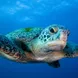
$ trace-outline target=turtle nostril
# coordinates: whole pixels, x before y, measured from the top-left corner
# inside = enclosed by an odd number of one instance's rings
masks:
[[[67,32],[67,30],[63,30],[63,33],[66,34]]]
[[[61,25],[60,29],[64,29],[66,27],[62,26]]]

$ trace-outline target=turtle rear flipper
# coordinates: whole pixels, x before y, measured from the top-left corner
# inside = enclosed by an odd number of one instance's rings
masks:
[[[59,68],[60,66],[60,64],[58,60],[50,63],[47,64],[50,66],[51,66],[55,68]]]

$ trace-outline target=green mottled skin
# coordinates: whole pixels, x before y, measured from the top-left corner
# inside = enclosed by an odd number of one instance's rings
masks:
[[[18,30],[17,30],[6,35],[6,37],[11,38],[16,40],[20,40],[26,42],[27,42],[38,36],[39,36],[40,32],[41,34],[42,29],[40,28],[23,28]]]
[[[34,29],[32,28],[25,28],[26,33],[27,32],[30,32]]]

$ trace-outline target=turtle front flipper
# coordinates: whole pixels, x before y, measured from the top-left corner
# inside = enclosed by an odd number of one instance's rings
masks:
[[[4,35],[0,35],[0,55],[11,60],[16,61],[20,61],[20,63],[23,58],[25,59],[25,55],[23,51],[16,45],[9,39],[5,36]]]
[[[70,42],[69,41],[63,51],[65,52],[65,57],[71,58],[74,57],[78,57],[78,45],[74,43]]]

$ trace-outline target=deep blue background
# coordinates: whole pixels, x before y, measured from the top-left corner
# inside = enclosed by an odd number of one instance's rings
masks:
[[[46,27],[51,24],[59,24],[63,25],[69,29],[71,33],[68,40],[73,42],[78,43],[78,0],[0,0],[0,33],[3,34],[7,34],[7,33],[20,28],[29,27]],[[21,64],[10,61],[3,58],[0,58],[0,78],[32,78],[78,78],[78,58],[73,58],[69,59],[65,58],[61,60],[60,61],[61,67],[57,69],[51,67],[46,64]]]

